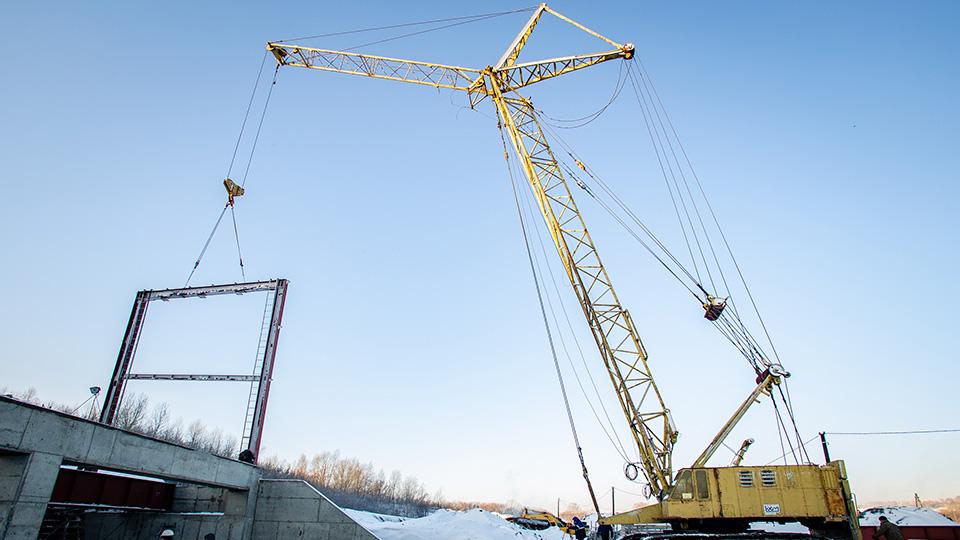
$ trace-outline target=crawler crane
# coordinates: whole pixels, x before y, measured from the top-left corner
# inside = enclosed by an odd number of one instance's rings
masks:
[[[707,462],[751,406],[789,376],[780,366],[763,359],[756,387],[692,466],[673,476],[672,453],[678,434],[647,364],[647,355],[628,311],[621,305],[539,123],[531,102],[518,93],[523,87],[611,60],[631,60],[635,46],[618,44],[561,15],[541,4],[497,63],[480,70],[278,43],[266,45],[280,66],[295,66],[466,91],[472,108],[489,97],[521,163],[597,345],[640,454],[640,462],[626,466],[627,477],[634,481],[642,470],[650,492],[659,502],[649,507],[600,519],[608,524],[668,523],[680,531],[728,532],[745,530],[754,521],[800,521],[814,532],[835,538],[861,540],[854,506],[842,461],[833,461],[824,466],[810,465],[751,467],[706,467]],[[516,61],[542,15],[551,14],[604,41],[612,48],[604,52],[522,63]],[[723,301],[706,294],[704,305],[707,320],[717,320],[724,308]]]

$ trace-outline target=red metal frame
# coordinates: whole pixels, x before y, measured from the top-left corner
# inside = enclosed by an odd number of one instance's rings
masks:
[[[127,508],[141,508],[164,511],[171,510],[174,498],[175,483],[113,475],[61,467],[50,500],[53,504],[63,504],[118,507]]]

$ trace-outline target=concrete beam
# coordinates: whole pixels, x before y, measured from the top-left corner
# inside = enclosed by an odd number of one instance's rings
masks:
[[[81,464],[111,470],[125,471],[160,478],[239,489],[253,489],[262,473],[253,465],[221,457],[136,433],[121,430],[59,412],[0,397],[0,448],[15,449],[22,452],[45,452],[61,455],[66,463]]]

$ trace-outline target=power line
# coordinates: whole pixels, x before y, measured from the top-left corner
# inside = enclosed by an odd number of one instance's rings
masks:
[[[915,434],[949,433],[954,432],[960,432],[960,429],[945,429],[941,430],[926,430],[904,431],[865,432],[826,432],[827,435],[892,435]]]

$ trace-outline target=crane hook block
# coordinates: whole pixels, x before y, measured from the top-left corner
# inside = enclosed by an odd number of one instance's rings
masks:
[[[233,206],[234,202],[234,198],[240,196],[244,194],[244,189],[236,184],[228,178],[223,181],[223,184],[228,194],[228,205]]]
[[[720,316],[726,305],[726,299],[719,298],[709,295],[708,294],[707,301],[703,305],[705,312],[704,318],[710,321],[716,321]]]

